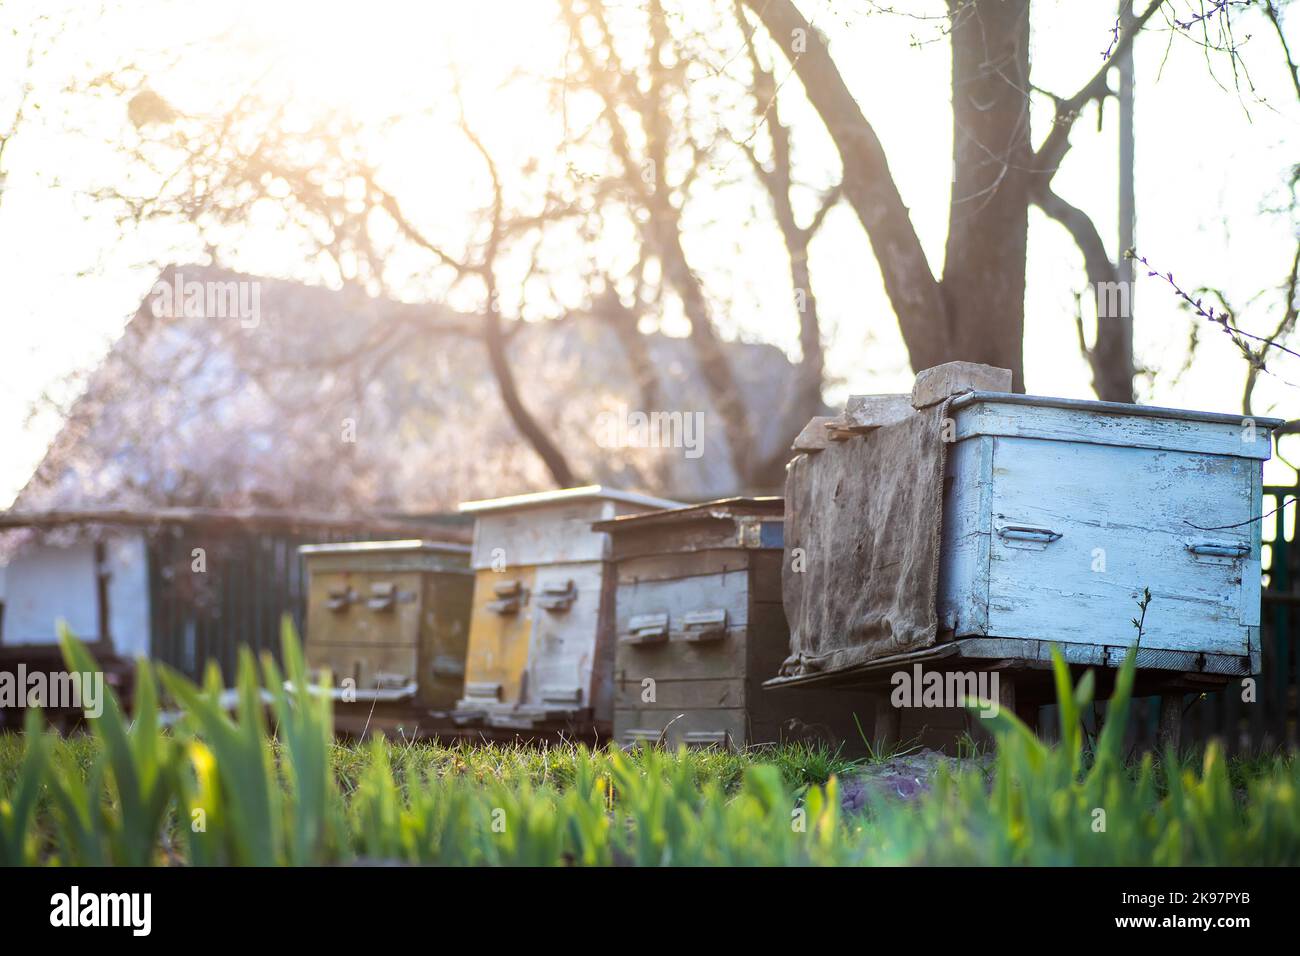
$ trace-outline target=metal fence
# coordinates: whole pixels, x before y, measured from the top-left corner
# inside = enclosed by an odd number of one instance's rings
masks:
[[[281,618],[288,613],[302,634],[308,581],[297,549],[301,544],[364,540],[388,540],[421,536],[418,529],[381,529],[297,526],[293,527],[192,523],[170,523],[149,536],[149,569],[151,658],[199,680],[210,662],[216,662],[228,687],[235,677],[240,647],[247,647],[256,655],[266,650],[279,659]],[[439,537],[432,526],[426,536]]]

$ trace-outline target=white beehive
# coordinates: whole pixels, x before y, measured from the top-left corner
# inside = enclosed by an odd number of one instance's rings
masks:
[[[471,559],[475,580],[464,693],[456,708],[458,720],[508,728],[539,729],[550,726],[571,730],[592,726],[607,734],[612,716],[614,578],[611,571],[608,534],[592,531],[591,523],[626,514],[676,507],[676,502],[594,486],[463,503],[459,509],[476,517]]]
[[[1259,670],[1261,463],[1270,457],[1271,435],[1279,420],[1120,404],[976,391],[957,397],[949,408],[951,438],[946,465],[939,598],[939,633],[965,642],[964,656],[1043,658],[1047,642],[1059,642],[1071,662],[1113,664],[1137,636],[1138,599],[1151,591],[1138,652],[1141,667],[1237,674]]]

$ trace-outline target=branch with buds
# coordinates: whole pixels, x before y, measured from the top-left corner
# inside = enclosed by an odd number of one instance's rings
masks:
[[[1268,348],[1274,348],[1300,359],[1300,353],[1280,343],[1275,337],[1263,336],[1248,332],[1238,327],[1231,313],[1225,310],[1216,310],[1213,305],[1206,305],[1201,298],[1192,296],[1177,283],[1172,272],[1161,272],[1152,265],[1145,256],[1140,256],[1133,250],[1127,250],[1125,256],[1138,262],[1147,268],[1147,275],[1164,281],[1183,302],[1199,316],[1219,326],[1223,332],[1229,336],[1253,367],[1269,372],[1264,363],[1264,355]],[[1246,340],[1256,341],[1263,345],[1258,349],[1252,348]]]

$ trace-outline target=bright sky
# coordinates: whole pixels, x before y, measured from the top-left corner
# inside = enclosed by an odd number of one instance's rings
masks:
[[[202,7],[161,0],[111,5],[103,18],[77,3],[69,26],[30,75],[22,68],[33,10],[57,11],[58,4],[0,0],[0,130],[5,130],[25,74],[38,104],[3,157],[7,177],[0,210],[0,507],[8,503],[36,465],[59,422],[52,415],[27,415],[44,392],[66,396],[68,374],[95,365],[150,286],[157,262],[192,261],[200,255],[188,234],[160,227],[122,234],[106,208],[86,194],[123,172],[111,143],[125,131],[125,100],[83,100],[60,91],[123,61],[175,56],[176,66],[154,83],[183,109],[201,110],[224,92],[264,76],[264,95],[285,95],[305,116],[321,104],[367,114],[429,111],[428,125],[397,131],[382,144],[387,179],[435,221],[457,221],[478,173],[475,161],[449,131],[454,116],[436,92],[445,88],[440,63],[458,61],[475,127],[507,166],[533,155],[556,119],[521,92],[505,98],[494,89],[506,69],[554,70],[564,41],[546,0],[409,3],[240,2]],[[1276,291],[1294,254],[1294,224],[1263,209],[1281,202],[1299,115],[1275,38],[1257,15],[1242,48],[1254,88],[1237,93],[1226,60],[1217,58],[1213,78],[1199,48],[1165,29],[1138,40],[1138,248],[1188,287],[1223,286],[1239,304],[1259,297],[1240,319],[1251,332],[1269,332],[1280,314]],[[833,54],[879,135],[935,270],[940,270],[951,175],[948,53],[937,21],[869,13],[868,1],[807,3],[801,6],[831,38]],[[836,383],[830,395],[906,390],[911,384],[893,317],[858,221],[843,204],[831,216],[813,248],[813,278],[831,345],[827,360]],[[728,332],[793,348],[796,337],[785,267],[770,227],[752,223],[730,196],[719,194],[687,251],[708,282],[734,289],[735,307],[722,323]],[[1144,279],[1136,298],[1138,361],[1158,374],[1139,388],[1144,402],[1238,412],[1246,366],[1225,337],[1204,327],[1198,360],[1178,381],[1191,323],[1166,286]],[[1093,398],[1074,330],[1074,294],[1085,289],[1080,257],[1061,229],[1035,212],[1031,214],[1026,359],[1029,392]],[[1033,78],[1038,87],[1068,95],[1097,69],[1114,20],[1109,5],[1038,1],[1034,9]],[[1092,110],[1075,126],[1073,150],[1057,180],[1058,192],[1090,213],[1114,248],[1116,177],[1113,102],[1100,133]],[[799,168],[815,182],[837,167],[834,154],[792,79],[781,104],[795,117]],[[270,275],[303,276],[300,249],[269,229],[242,246],[237,268]],[[1257,391],[1257,412],[1300,418],[1300,391],[1266,375]],[[943,3],[902,0],[900,9],[938,13]],[[1300,366],[1278,360],[1279,376],[1300,382]],[[1291,472],[1275,461],[1267,477],[1281,481]],[[1040,101],[1035,140],[1049,118]]]

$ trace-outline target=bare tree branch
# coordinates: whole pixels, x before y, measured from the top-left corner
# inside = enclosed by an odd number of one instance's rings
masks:
[[[822,118],[841,157],[844,172],[843,193],[863,225],[880,268],[887,294],[897,315],[913,368],[920,369],[937,364],[946,359],[950,330],[944,299],[889,169],[883,147],[841,75],[820,35],[790,0],[743,0],[793,65],[813,106]],[[802,51],[797,53],[791,45],[797,42]]]
[[[1078,91],[1068,98],[1053,97],[1056,105],[1052,128],[1034,155],[1034,167],[1040,176],[1050,183],[1070,147],[1069,136],[1076,121],[1088,103],[1102,100],[1111,94],[1108,79],[1109,72],[1129,51],[1136,36],[1166,0],[1151,0],[1147,7],[1129,24],[1120,24],[1119,38],[1112,46],[1101,67]]]
[[[1126,289],[1120,285],[1120,275],[1115,263],[1111,260],[1096,226],[1085,212],[1067,202],[1045,185],[1039,185],[1032,194],[1034,202],[1050,217],[1066,229],[1083,255],[1086,275],[1093,290],[1097,321],[1096,341],[1091,348],[1084,346],[1084,353],[1092,370],[1093,386],[1099,398],[1106,401],[1132,402],[1132,371],[1128,357],[1126,337],[1130,332],[1124,325],[1128,297]]]
[[[571,487],[578,483],[566,458],[546,431],[524,405],[506,351],[498,303],[496,268],[504,232],[504,200],[503,187],[497,165],[490,152],[468,122],[461,102],[460,127],[481,157],[489,173],[492,185],[491,228],[481,259],[475,269],[484,284],[485,296],[482,314],[485,330],[484,340],[501,399],[516,427],[541,458],[559,487]]]
[[[690,338],[714,406],[723,419],[733,466],[742,480],[749,474],[754,435],[750,414],[710,314],[708,300],[699,277],[691,267],[682,244],[680,210],[675,206],[667,180],[668,148],[664,119],[667,73],[661,57],[669,40],[660,0],[650,0],[650,30],[648,50],[649,91],[643,96],[629,73],[625,71],[616,53],[614,38],[599,0],[580,7],[577,0],[565,0],[560,6],[575,41],[573,45],[584,68],[588,86],[601,97],[601,109],[613,151],[622,168],[622,182],[648,214],[641,226],[643,241],[655,251],[667,283],[676,291],[690,324]],[[646,141],[646,161],[636,161],[620,107],[635,111]],[[591,44],[582,42],[584,15],[595,25],[604,62],[599,61]]]
[[[743,150],[768,194],[776,221],[786,247],[795,306],[799,318],[801,360],[795,389],[786,396],[778,416],[784,431],[793,435],[823,408],[824,358],[817,301],[812,288],[809,260],[810,244],[825,217],[843,194],[843,180],[824,194],[815,215],[807,226],[799,226],[795,215],[792,191],[794,184],[790,130],[782,120],[776,95],[778,84],[776,78],[761,60],[741,0],[734,0],[735,15],[740,27],[751,68],[755,117],[768,130],[772,158],[771,169],[760,162],[750,140],[736,144]],[[788,452],[783,442],[757,470],[765,480],[778,485],[782,479]]]

